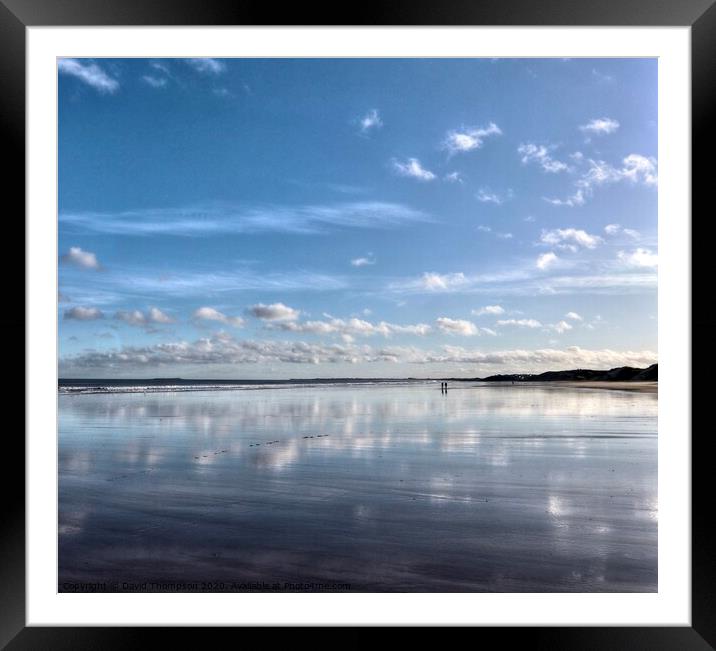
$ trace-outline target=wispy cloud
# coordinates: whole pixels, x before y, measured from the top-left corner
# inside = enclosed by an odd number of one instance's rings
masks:
[[[572,207],[584,205],[586,201],[585,192],[580,189],[565,198],[557,198],[543,197],[544,201],[552,205],[559,206],[565,206]]]
[[[361,133],[366,134],[370,133],[372,131],[377,130],[383,127],[383,122],[377,109],[370,109],[363,117],[359,119],[359,124]]]
[[[227,67],[223,61],[213,58],[189,58],[185,60],[193,69],[202,74],[204,74],[216,76],[226,71]]]
[[[449,183],[453,183],[464,184],[464,179],[461,173],[457,171],[453,171],[444,175],[443,179]]]
[[[438,293],[455,294],[479,294],[501,296],[535,296],[541,294],[607,294],[620,295],[650,291],[656,288],[657,273],[637,273],[622,261],[618,264],[606,261],[577,265],[563,261],[550,251],[539,256],[536,262],[527,261],[510,269],[469,275],[462,273],[443,274],[432,272],[420,276],[394,280],[388,283],[384,290],[392,293],[405,295]],[[583,273],[565,274],[565,269],[574,268]]]
[[[141,78],[143,82],[154,88],[163,88],[167,86],[170,80],[176,80],[167,61],[152,61],[148,64],[151,69],[150,74],[143,75]]]
[[[215,203],[177,208],[167,208],[132,210],[111,213],[103,212],[61,212],[59,218],[64,227],[79,231],[87,231],[113,235],[141,236],[166,235],[185,237],[206,237],[219,234],[238,233],[281,232],[303,234],[320,234],[331,228],[393,228],[417,222],[426,222],[432,220],[426,213],[401,204],[376,201],[289,206],[277,205],[249,206]]]
[[[608,224],[604,229],[605,233],[609,236],[613,236],[624,235],[634,240],[639,240],[641,236],[640,232],[636,230],[622,227],[620,224]]]
[[[425,169],[417,158],[410,158],[405,161],[400,161],[394,158],[391,162],[393,170],[397,175],[410,178],[413,178],[423,182],[435,180],[437,177],[432,171]]]
[[[145,83],[154,88],[162,88],[166,86],[168,82],[166,78],[163,78],[150,75],[143,75],[142,79]]]
[[[563,162],[556,159],[551,156],[550,151],[555,147],[548,147],[544,145],[537,145],[533,143],[520,144],[517,150],[523,164],[536,163],[546,172],[551,173],[557,173],[568,170],[569,166]]]
[[[510,191],[505,195],[501,195],[485,187],[479,189],[476,195],[477,200],[483,203],[491,203],[497,205],[501,205],[508,199],[512,197],[512,192]]]
[[[220,271],[207,271],[203,272],[185,271],[173,274],[161,275],[150,271],[138,272],[134,270],[116,273],[111,277],[101,279],[103,284],[115,292],[125,296],[144,297],[154,301],[157,296],[202,298],[210,294],[233,294],[237,292],[249,290],[264,292],[313,292],[343,290],[349,285],[343,277],[297,269],[285,272],[262,272],[248,268],[228,272]],[[77,294],[77,288],[72,287],[73,295]]]
[[[58,59],[57,64],[59,73],[75,77],[90,86],[94,88],[101,93],[115,93],[120,87],[119,82],[106,73],[99,65],[93,62],[84,60],[84,61],[72,58]]]
[[[583,317],[577,313],[575,312],[571,311],[567,313],[566,312],[565,317],[571,320],[578,321],[583,321]]]
[[[452,155],[471,151],[482,147],[486,138],[502,134],[501,130],[494,122],[490,122],[486,127],[466,127],[449,131],[446,135],[443,144],[443,148],[447,150],[451,156]]]
[[[576,191],[571,195],[564,199],[544,197],[544,200],[553,205],[569,206],[571,207],[583,205],[597,187],[626,181],[634,185],[641,184],[654,187],[658,184],[657,162],[655,158],[636,154],[631,154],[622,159],[622,167],[616,167],[602,160],[586,159],[580,159],[580,163],[587,166],[582,168],[579,177],[575,183]]]
[[[523,327],[533,329],[542,327],[542,324],[537,320],[529,318],[524,319],[512,319],[498,320],[495,325],[502,326],[510,326]]]
[[[597,70],[596,68],[592,68],[592,75],[594,79],[601,83],[610,84],[614,82],[615,80],[614,76]]]

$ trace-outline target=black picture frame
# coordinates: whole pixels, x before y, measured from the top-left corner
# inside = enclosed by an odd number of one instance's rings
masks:
[[[25,28],[35,26],[233,25],[240,26],[276,25],[299,26],[359,25],[610,26],[690,26],[692,42],[692,213],[701,212],[705,221],[707,177],[713,175],[707,158],[714,150],[714,118],[716,109],[716,0],[486,0],[420,0],[371,3],[347,16],[342,5],[294,3],[277,8],[267,3],[173,0],[0,0],[0,140],[7,167],[3,175],[6,219],[15,223],[17,241],[25,238],[20,216],[25,213]],[[548,627],[482,628],[480,642],[493,635],[501,645],[513,643],[548,649],[707,649],[716,647],[716,547],[710,521],[713,489],[709,471],[708,441],[711,428],[705,427],[692,438],[692,627]],[[5,456],[20,476],[1,473],[5,481],[0,543],[0,645],[9,649],[62,649],[143,647],[169,641],[178,632],[183,644],[206,642],[206,631],[190,629],[134,628],[27,627],[25,595],[25,519],[24,474],[25,445],[19,428],[5,428],[3,444]],[[710,276],[702,256],[692,256],[693,296],[705,297],[692,320],[692,346],[699,346],[699,368],[709,368],[713,355],[706,339],[716,321],[711,292],[697,293]],[[4,310],[0,323],[7,342],[16,341],[25,324],[21,309]],[[695,377],[683,380],[692,383],[692,416],[702,412],[708,384],[697,385]],[[7,356],[20,368],[20,347],[8,345]],[[708,238],[692,238],[692,253],[709,246]],[[6,279],[16,276],[17,263],[6,256]],[[17,296],[14,305],[24,304],[24,294]],[[684,214],[685,223],[695,224],[693,217]]]

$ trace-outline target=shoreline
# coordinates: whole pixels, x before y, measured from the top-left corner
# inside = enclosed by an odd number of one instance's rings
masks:
[[[633,392],[658,394],[658,381],[576,381],[554,381],[539,383],[549,386],[569,388],[603,389],[629,391]]]

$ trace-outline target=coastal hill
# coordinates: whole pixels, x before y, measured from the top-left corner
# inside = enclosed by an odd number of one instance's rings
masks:
[[[607,370],[598,370],[580,369],[560,371],[550,371],[539,374],[515,374],[495,375],[479,379],[487,382],[510,381],[514,382],[521,381],[535,382],[546,381],[652,381],[658,381],[658,364],[653,364],[647,368],[643,369],[624,366]]]

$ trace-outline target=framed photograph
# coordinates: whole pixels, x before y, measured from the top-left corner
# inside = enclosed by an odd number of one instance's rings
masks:
[[[706,167],[691,164],[693,154],[711,147],[716,14],[711,2],[495,3],[374,7],[351,26],[309,7],[277,18],[252,3],[228,9],[217,3],[108,3],[100,7],[1,0],[0,13],[4,143],[11,161],[6,194],[26,220],[26,436],[8,441],[8,459],[25,459],[25,495],[9,487],[2,567],[1,641],[9,648],[131,646],[169,626],[482,626],[510,639],[557,648],[712,648],[716,637],[708,605],[714,598],[705,449],[692,435],[692,278],[691,216]],[[5,331],[14,338],[22,324],[10,318]]]

